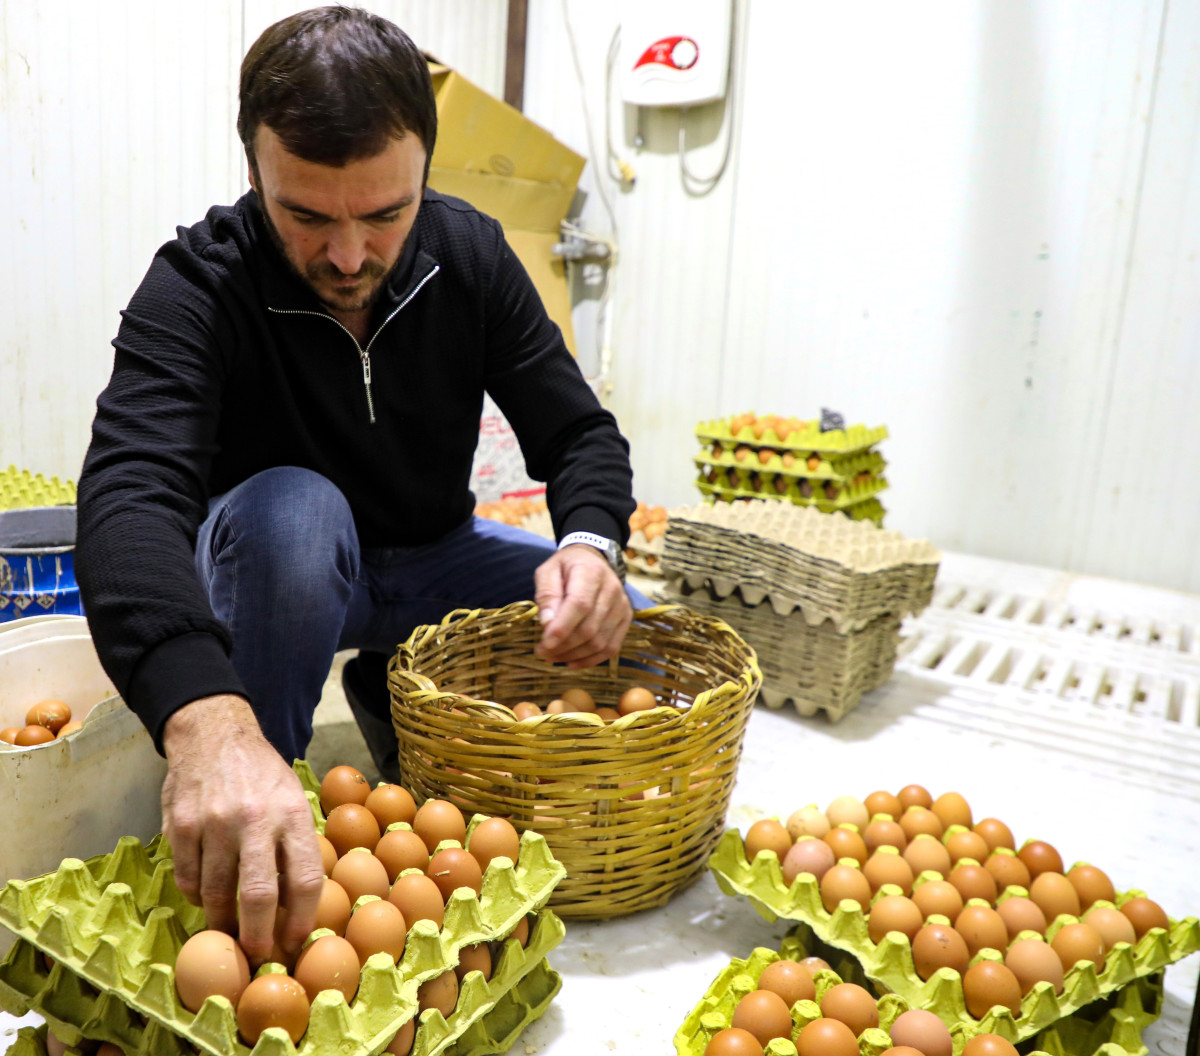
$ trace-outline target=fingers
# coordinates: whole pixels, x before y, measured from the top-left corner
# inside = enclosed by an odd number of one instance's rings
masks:
[[[564,568],[560,553],[556,553],[535,570],[535,601],[539,609],[539,617],[543,625],[549,625],[554,621],[561,603],[565,587]]]
[[[574,668],[592,666],[616,656],[632,619],[632,609],[622,586],[606,564],[588,560],[583,563],[569,566],[566,594],[553,622],[546,627],[537,650],[538,655],[553,662],[563,662]]]
[[[239,941],[251,964],[261,963],[269,957],[274,939],[274,930],[279,891],[276,869],[276,833],[263,818],[256,818],[243,828],[239,860],[234,861],[234,883],[237,889],[238,931]]]
[[[285,831],[280,845],[281,895],[283,903],[288,907],[284,929],[277,938],[284,951],[290,953],[298,950],[315,926],[317,908],[324,881],[324,874],[310,808],[305,800],[302,813]]]
[[[239,847],[235,820],[228,814],[210,810],[205,820],[204,832],[200,846],[200,878],[199,893],[208,927],[233,934],[236,930],[238,910],[237,903]]]
[[[194,905],[200,905],[200,828],[195,819],[187,816],[175,806],[174,783],[169,775],[163,787],[163,833],[172,851],[175,884],[188,901]]]

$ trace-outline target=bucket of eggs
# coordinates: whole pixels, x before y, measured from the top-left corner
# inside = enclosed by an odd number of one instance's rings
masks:
[[[602,919],[660,905],[699,875],[722,833],[746,725],[762,681],[754,651],[724,622],[671,604],[637,612],[617,660],[577,672],[539,660],[534,651],[543,631],[535,603],[522,602],[499,609],[454,612],[437,625],[418,628],[388,665],[393,717],[404,783],[417,799],[442,798],[469,812],[507,817],[519,830],[540,832],[568,872],[550,902],[562,916]]]
[[[839,796],[823,811],[813,805],[796,810],[785,823],[771,817],[754,823],[744,835],[729,831],[708,863],[725,893],[745,895],[765,917],[799,920],[826,944],[852,954],[869,977],[918,1008],[935,1009],[948,1024],[969,1034],[994,1032],[1013,1041],[1029,1038],[1090,1003],[1155,974],[1200,948],[1200,925],[1194,917],[1174,921],[1141,890],[1118,891],[1100,868],[1080,861],[1067,870],[1055,846],[1032,838],[1018,846],[1009,827],[996,817],[974,821],[971,807],[961,795],[950,791],[934,799],[924,787],[912,784],[897,794],[879,790],[861,801],[852,796]]]
[[[418,810],[406,791],[390,784],[371,789],[361,774],[349,767],[334,767],[319,787],[306,764],[295,765],[309,796],[327,873],[315,929],[296,959],[279,951],[254,974],[233,937],[207,928],[201,910],[185,902],[172,881],[170,849],[161,838],[147,847],[128,837],[110,854],[85,863],[68,858],[56,872],[32,881],[12,881],[0,894],[0,921],[21,937],[0,968],[0,1006],[17,1014],[37,1009],[49,1022],[48,1048],[108,1041],[125,1054],[271,1054],[407,1052],[468,1054],[500,1050],[545,1009],[561,984],[544,957],[563,937],[562,923],[543,906],[564,872],[535,833],[520,837],[503,819],[465,818],[450,803],[431,801]]]

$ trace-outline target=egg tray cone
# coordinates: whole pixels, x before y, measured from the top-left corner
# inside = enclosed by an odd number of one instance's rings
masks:
[[[673,586],[681,579],[691,588],[708,587],[716,597],[725,598],[737,589],[744,602],[754,606],[768,600],[776,613],[784,616],[798,609],[813,626],[829,620],[840,633],[862,628],[883,614],[905,615],[919,613],[929,604],[941,554],[926,540],[907,540],[897,532],[881,529],[871,524],[788,504],[740,503],[694,506],[670,511],[663,557],[664,573]]]
[[[19,469],[14,465],[9,465],[6,470],[0,472],[0,511],[19,508],[60,505],[73,505],[76,501],[76,486],[72,480],[60,481],[56,475],[47,480],[41,473],[35,475],[26,470]]]
[[[731,417],[699,422],[694,431],[697,438],[705,443],[720,442],[724,445],[742,443],[757,447],[766,447],[798,451],[827,453],[835,455],[848,455],[865,450],[887,438],[888,434],[886,426],[869,428],[859,424],[840,429],[821,431],[816,421],[806,423],[804,428],[793,430],[784,437],[778,436],[773,429],[766,430],[761,437],[756,437],[751,426],[745,426],[735,434],[730,429]]]
[[[840,484],[847,482],[864,473],[881,474],[888,464],[883,455],[876,451],[866,451],[850,456],[823,458],[815,469],[810,469],[803,454],[797,457],[788,466],[779,451],[773,452],[767,462],[763,462],[757,449],[753,449],[741,459],[736,456],[736,448],[725,448],[720,455],[715,455],[709,447],[693,455],[693,462],[704,472],[710,468],[733,469],[759,472],[799,479],[830,481]]]
[[[820,1016],[820,1001],[833,986],[848,980],[875,992],[881,1026],[864,1031],[859,1038],[859,1056],[879,1056],[892,1045],[888,1031],[899,1016],[913,1006],[896,993],[878,995],[853,959],[837,962],[836,953],[817,940],[803,924],[786,936],[778,952],[757,947],[746,960],[736,958],[719,974],[676,1032],[674,1043],[677,1056],[702,1056],[714,1033],[731,1025],[737,1003],[756,987],[764,968],[780,959],[800,960],[815,953],[835,965],[835,970],[818,972],[814,979],[817,999],[797,1002],[791,1009],[794,1033]],[[1145,1056],[1148,1050],[1141,1040],[1141,1032],[1158,1017],[1162,1002],[1162,974],[1138,980],[1109,998],[1058,1022],[1036,1037],[1027,1056]],[[985,1030],[958,1024],[949,1027],[956,1056],[971,1038]],[[765,1051],[772,1056],[796,1056],[796,1047],[791,1040],[775,1039]]]
[[[386,955],[374,955],[364,968],[359,993],[349,1007],[338,991],[324,991],[313,1001],[308,1030],[297,1047],[281,1030],[267,1030],[251,1050],[237,1040],[230,1004],[223,998],[210,998],[192,1022],[189,1012],[164,1017],[158,1009],[137,1007],[146,1002],[127,1002],[123,995],[95,987],[60,962],[48,970],[41,952],[29,941],[19,939],[0,966],[0,1006],[15,1014],[38,1011],[62,1041],[75,1046],[84,1038],[115,1043],[130,1056],[186,1056],[197,1051],[282,1056],[337,1052],[341,1056],[379,1052],[417,1012],[416,992],[387,985],[392,975]],[[515,940],[506,942],[489,981],[476,971],[463,978],[457,1007],[447,1020],[436,1010],[421,1012],[411,1056],[435,1056],[456,1051],[464,1056],[503,1051],[529,1022],[541,1015],[560,986],[558,976],[550,970],[545,955],[563,939],[563,924],[550,910],[543,910],[532,928],[526,949]],[[356,1009],[363,1001],[376,1006],[376,1016]],[[279,971],[279,966],[267,965],[257,973]]]
[[[818,883],[810,873],[798,876],[790,888],[785,885],[778,857],[768,851],[760,852],[752,864],[747,861],[741,836],[735,829],[726,832],[708,863],[725,894],[745,896],[766,920],[781,918],[802,922],[824,943],[855,955],[870,979],[905,999],[913,1007],[933,1010],[950,1026],[979,1033],[994,1032],[1012,1041],[1029,1038],[1093,1001],[1116,992],[1132,982],[1161,972],[1166,966],[1200,949],[1200,922],[1191,917],[1172,922],[1169,930],[1153,929],[1134,945],[1119,943],[1109,953],[1101,970],[1089,962],[1080,962],[1066,972],[1063,994],[1056,994],[1050,983],[1038,983],[1023,999],[1019,1017],[1006,1010],[994,1010],[979,1021],[966,1012],[960,974],[949,968],[938,969],[926,982],[915,971],[909,939],[897,932],[890,933],[877,945],[870,941],[866,916],[853,901],[844,900],[832,914],[824,909]],[[1076,922],[1076,918],[1062,915],[1048,927],[1048,940],[1065,924]],[[971,960],[999,959],[997,951],[983,950]],[[1117,896],[1117,906],[1142,892],[1130,891]],[[942,879],[938,873],[922,873],[920,879]],[[1026,895],[1025,888],[1010,887],[1007,893]],[[898,889],[885,884],[880,893],[900,893]],[[843,864],[857,864],[845,858]]]
[[[35,879],[10,881],[0,893],[0,923],[54,959],[73,987],[84,983],[134,1013],[218,1056],[250,1051],[238,1041],[233,1007],[222,997],[210,998],[195,1015],[182,1006],[176,993],[173,964],[186,937],[205,927],[202,910],[187,903],[175,885],[169,846],[159,837],[148,848],[126,836],[112,853],[88,860],[66,859],[57,871]],[[523,834],[517,863],[495,859],[485,874],[481,896],[461,888],[449,898],[441,931],[428,921],[417,921],[410,930],[404,954],[395,967],[381,954],[364,965],[358,994],[348,1007],[341,994],[320,994],[312,1007],[309,1030],[298,1047],[301,1054],[324,1052],[329,1039],[338,1038],[342,1056],[380,1049],[416,1009],[419,984],[456,965],[460,947],[505,936],[528,913],[542,908],[565,872],[537,833]],[[531,936],[530,948],[537,956],[504,954],[512,967],[498,966],[486,993],[468,999],[470,979],[466,981],[460,1010],[496,1000],[562,938],[561,921],[546,913],[536,944]],[[31,1003],[50,978],[19,981],[21,974],[6,971],[0,977],[0,1005]],[[268,1031],[255,1047],[256,1056],[279,1056],[296,1050],[282,1034],[274,1039]],[[450,1034],[469,1025],[461,1016]]]

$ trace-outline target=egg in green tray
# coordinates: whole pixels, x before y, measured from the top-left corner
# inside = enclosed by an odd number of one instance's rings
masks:
[[[696,437],[703,442],[744,442],[754,445],[795,450],[826,452],[843,455],[865,450],[887,438],[888,432],[885,426],[871,428],[861,425],[848,426],[844,429],[821,431],[819,420],[798,422],[794,419],[786,419],[785,436],[780,436],[773,424],[779,420],[776,416],[769,416],[761,421],[773,423],[759,433],[752,425],[743,425],[734,432],[730,425],[755,416],[751,413],[700,422],[694,430]]]
[[[846,981],[866,988],[877,1001],[878,1026],[865,1029],[858,1036],[859,1056],[880,1056],[894,1044],[888,1030],[903,1013],[914,1007],[901,996],[874,988],[853,955],[822,943],[807,926],[800,924],[787,935],[778,952],[765,948],[755,949],[747,959],[734,959],[722,970],[676,1032],[674,1043],[677,1056],[702,1056],[714,1035],[731,1025],[739,1001],[757,988],[764,969],[779,960],[801,961],[810,956],[822,957],[831,967],[814,973],[815,998],[797,1001],[791,1008],[792,1034],[790,1039],[774,1038],[765,1048],[766,1056],[796,1056],[795,1038],[804,1027],[822,1016],[821,1001],[834,986]],[[1162,975],[1158,973],[1141,978],[1037,1033],[1026,1056],[1145,1056],[1147,1049],[1141,1040],[1142,1031],[1159,1016],[1162,1005]],[[949,1034],[955,1056],[960,1056],[970,1039],[986,1032],[979,1024],[966,1024],[944,1015],[951,1023]]]
[[[693,462],[699,467],[720,467],[782,475],[791,478],[806,478],[816,480],[848,481],[863,474],[880,474],[888,464],[881,453],[873,450],[847,456],[816,460],[813,466],[802,452],[798,455],[789,451],[781,452],[772,448],[746,448],[741,458],[737,457],[744,444],[732,449],[724,448],[719,442],[693,456]],[[764,460],[762,452],[769,456]]]

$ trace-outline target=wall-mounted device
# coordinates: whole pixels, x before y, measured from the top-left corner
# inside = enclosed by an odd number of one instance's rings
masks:
[[[620,0],[620,93],[627,104],[652,107],[692,107],[722,99],[727,91],[732,23],[732,0]]]

